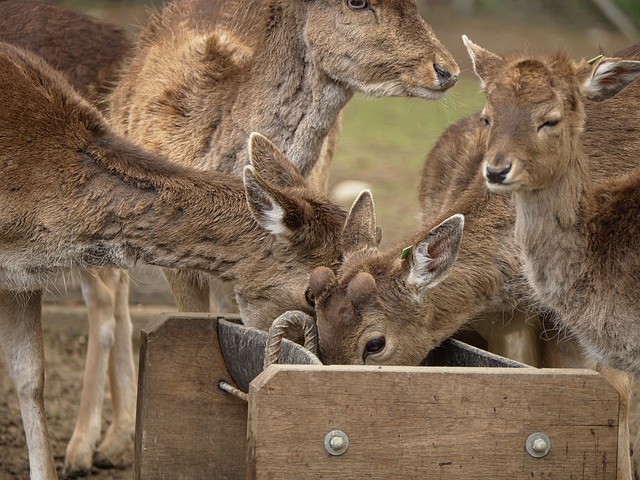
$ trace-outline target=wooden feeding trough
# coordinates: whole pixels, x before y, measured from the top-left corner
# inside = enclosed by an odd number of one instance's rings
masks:
[[[582,369],[534,369],[451,341],[429,358],[428,363],[447,366],[403,367],[381,367],[272,364],[260,374],[263,356],[266,335],[213,315],[165,315],[143,329],[140,361],[134,478],[139,479],[362,479],[413,479],[422,478],[456,480],[519,479],[616,479],[619,398],[617,392],[595,372]],[[219,388],[220,381],[239,388],[246,381],[233,379],[246,375],[252,378],[245,401]],[[300,354],[311,364],[315,358],[296,344],[286,344],[288,359]],[[223,356],[233,355],[234,366],[227,366]],[[253,360],[241,360],[247,351]]]

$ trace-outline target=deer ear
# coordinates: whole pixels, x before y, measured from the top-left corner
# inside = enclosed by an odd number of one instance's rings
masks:
[[[254,131],[250,136],[248,143],[249,159],[257,174],[271,184],[281,187],[305,187],[306,183],[304,179],[300,174],[293,163],[268,139],[264,136]]]
[[[293,234],[292,230],[288,223],[293,222],[303,214],[301,207],[292,199],[270,184],[260,177],[255,171],[253,166],[245,166],[243,172],[243,178],[248,206],[254,218],[259,225],[267,231],[276,236],[289,236]]]
[[[369,190],[364,190],[359,195],[355,201],[347,217],[343,231],[342,242],[344,253],[349,253],[367,247],[371,247],[376,248],[381,238],[381,228],[379,232],[376,225],[375,210],[372,194]]]
[[[486,84],[486,78],[494,73],[501,64],[503,60],[501,57],[485,49],[474,43],[465,35],[463,35],[462,39],[465,46],[471,59],[475,73],[479,78],[483,89]]]
[[[457,258],[462,236],[464,224],[464,215],[457,214],[450,217],[427,233],[424,238],[414,245],[407,259],[409,266],[406,283],[415,287],[422,294],[442,281],[453,266]]]
[[[582,92],[584,96],[594,101],[601,101],[606,100],[614,96],[620,92],[628,85],[640,76],[640,61],[623,60],[619,59],[604,58],[595,64],[587,73],[588,77],[582,84]]]

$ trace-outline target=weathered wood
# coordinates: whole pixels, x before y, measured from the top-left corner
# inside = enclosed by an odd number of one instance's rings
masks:
[[[187,316],[165,315],[142,329],[134,465],[134,479],[168,479],[243,479],[245,474],[247,404],[219,389],[218,382],[222,380],[234,385],[221,356],[218,345],[218,318],[204,314],[191,314]]]
[[[618,395],[597,373],[587,370],[514,368],[362,367],[273,365],[251,383],[249,400],[247,478],[260,479],[319,478],[437,478],[474,480],[550,478],[567,479],[616,479]],[[525,441],[533,432],[545,432],[553,442],[550,453],[542,459],[531,458],[525,451]],[[323,448],[324,436],[336,428],[349,435],[350,445],[344,456],[330,456]]]

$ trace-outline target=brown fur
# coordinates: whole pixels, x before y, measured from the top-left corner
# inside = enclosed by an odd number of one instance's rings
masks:
[[[342,0],[261,0],[226,2],[224,15],[219,15],[219,1],[183,0],[174,2],[156,14],[143,34],[134,61],[112,98],[114,123],[121,132],[155,150],[162,151],[180,163],[238,174],[247,160],[244,146],[248,132],[259,131],[269,137],[292,159],[305,177],[312,172],[330,128],[335,124],[340,110],[357,89],[375,95],[414,95],[436,98],[454,83],[459,71],[452,57],[441,45],[425,22],[419,17],[414,0],[391,0],[370,3],[378,16],[369,11],[355,12],[348,9]],[[436,80],[435,63],[450,71],[454,79],[442,87]]]
[[[275,252],[299,249],[300,256],[287,253],[283,259],[306,258],[319,263],[336,258],[344,216],[339,209],[308,190],[302,179],[290,172],[291,188],[283,181],[278,188],[264,185],[276,199],[284,204],[287,246],[270,240],[270,235],[260,228],[248,211],[241,180],[233,176],[197,172],[164,160],[115,135],[98,113],[65,84],[61,76],[38,59],[4,44],[3,67],[0,71],[3,131],[9,133],[2,148],[0,171],[4,179],[0,188],[3,198],[2,222],[3,246],[8,258],[22,259],[15,264],[5,259],[3,282],[10,289],[36,286],[58,267],[97,265],[130,266],[136,261],[217,272],[227,277],[235,276],[252,262],[279,256]],[[25,239],[33,240],[28,246],[30,255],[25,257]],[[28,198],[37,199],[37,204],[26,207]],[[256,279],[262,267],[246,277]],[[29,98],[28,103],[16,102],[15,98]],[[257,248],[253,255],[247,255],[247,248]],[[92,221],[74,222],[74,217]],[[274,157],[273,151],[260,158]],[[28,268],[22,264],[29,257]],[[181,238],[175,246],[172,239]]]
[[[358,270],[371,273],[379,284],[381,308],[386,313],[376,321],[392,323],[421,323],[422,335],[405,334],[403,328],[393,329],[408,342],[425,345],[410,349],[424,356],[431,345],[436,345],[477,316],[496,311],[511,312],[518,306],[530,304],[530,294],[520,275],[520,264],[513,236],[515,215],[508,198],[486,191],[479,167],[485,151],[487,137],[477,115],[461,121],[445,132],[427,160],[424,172],[431,172],[422,179],[422,199],[425,223],[422,230],[384,253],[371,248],[347,256],[339,272],[337,292],[345,288]],[[601,105],[586,104],[589,119],[584,137],[587,150],[593,148],[599,156],[592,159],[595,166],[593,179],[600,181],[636,168],[635,158],[640,159],[640,128],[627,120],[634,117],[640,91],[639,85],[632,85],[617,97]],[[426,296],[423,304],[416,306],[404,299],[408,294],[397,261],[402,249],[417,242],[438,223],[454,213],[465,214],[465,232],[457,262],[449,276]],[[353,362],[362,357],[353,342],[370,321],[361,319],[353,324],[354,332],[341,332],[345,339],[341,348]],[[629,161],[617,161],[611,149],[603,149],[603,145],[624,145],[627,152],[638,152],[633,156],[625,156]],[[319,327],[326,320],[322,305],[317,308]],[[405,357],[404,362],[415,365],[421,357]],[[398,341],[396,345],[404,345],[406,341]],[[333,300],[327,299],[326,308]],[[441,172],[441,177],[432,172]]]
[[[81,272],[84,299],[87,306],[89,325],[86,366],[75,427],[65,453],[64,475],[74,476],[88,473],[93,463],[102,467],[123,466],[130,462],[133,433],[136,395],[135,373],[131,341],[131,324],[128,311],[128,278],[124,270],[92,268]],[[0,39],[38,54],[65,76],[84,97],[102,109],[106,108],[105,95],[112,90],[118,73],[133,45],[122,28],[98,20],[90,16],[47,3],[23,0],[0,1]],[[103,438],[101,415],[108,368],[111,385],[111,399],[114,409],[111,423]],[[115,346],[105,341],[107,331],[114,340]],[[121,361],[108,361],[108,353]],[[96,355],[97,351],[107,354]],[[115,341],[122,338],[127,341]]]
[[[0,137],[0,252],[0,339],[21,403],[34,480],[56,478],[44,420],[42,393],[44,365],[39,313],[41,289],[49,277],[69,267],[106,266],[128,267],[140,261],[163,266],[197,269],[237,281],[236,290],[242,314],[264,329],[277,316],[287,310],[312,311],[305,297],[305,283],[309,271],[322,263],[332,265],[341,257],[342,233],[346,228],[344,212],[310,189],[286,157],[261,135],[251,136],[250,150],[255,153],[254,166],[244,168],[244,183],[235,176],[195,171],[167,161],[117,135],[97,111],[68,84],[62,74],[54,70],[39,57],[11,45],[0,42],[0,130],[4,133]],[[274,183],[275,171],[288,172]],[[267,215],[278,206],[282,216]]]
[[[559,315],[559,322],[570,330],[592,356],[610,366],[637,374],[640,370],[640,335],[633,329],[640,310],[640,298],[637,294],[640,274],[640,170],[636,168],[626,175],[618,175],[593,187],[591,163],[583,150],[581,135],[585,118],[582,97],[608,98],[621,90],[630,79],[640,77],[640,62],[628,63],[605,59],[594,67],[575,63],[563,54],[535,59],[503,59],[483,77],[487,92],[485,111],[491,125],[483,167],[484,171],[507,164],[510,170],[504,179],[493,178],[487,173],[487,184],[492,190],[514,192],[516,211],[515,237],[522,250],[525,274],[538,299],[547,307]],[[637,166],[637,152],[627,158],[625,149],[618,151],[615,144],[608,142],[615,164],[626,163]],[[518,105],[520,121],[505,128],[504,118],[511,114],[514,104]],[[595,76],[608,75],[601,84],[588,78],[589,86],[584,86],[588,74]],[[639,126],[636,114],[626,119],[631,128]],[[613,63],[613,73],[605,71]],[[625,69],[629,69],[628,79],[624,77]]]
[[[326,362],[362,363],[367,331],[386,336],[386,348],[376,355],[367,356],[367,363],[387,363],[387,359],[410,365],[418,363],[432,347],[462,328],[477,327],[491,341],[495,337],[526,335],[525,343],[535,342],[544,349],[532,358],[536,365],[563,367],[594,366],[575,345],[536,318],[526,319],[520,312],[541,306],[535,301],[521,274],[521,264],[514,236],[515,212],[508,198],[487,191],[479,167],[486,153],[487,129],[477,115],[463,120],[445,132],[427,159],[421,190],[424,224],[422,230],[384,253],[372,248],[349,253],[333,282],[321,279],[316,289],[323,292],[316,306],[321,350],[330,354]],[[600,182],[637,168],[640,161],[640,126],[629,119],[636,119],[640,88],[637,81],[614,99],[602,104],[587,104],[587,126],[583,138],[586,151],[594,151],[590,164],[594,180]],[[399,256],[404,247],[418,242],[440,221],[455,212],[465,215],[465,230],[457,261],[447,278],[416,301],[413,289],[408,286]],[[369,272],[377,282],[376,307],[360,317],[350,316],[348,290],[351,281],[358,272]],[[629,460],[621,448],[620,468],[621,478],[627,478]],[[629,382],[618,373],[608,373],[613,385]],[[627,396],[623,397],[622,425],[626,425]],[[624,150],[623,157],[617,157],[611,145],[621,146]],[[628,444],[628,436],[621,429],[621,445]],[[521,330],[525,320],[531,324],[528,333]],[[639,45],[630,51],[640,52]]]
[[[294,163],[302,174],[321,191],[326,191],[329,167],[340,130],[340,111],[357,90],[374,96],[393,95],[438,99],[457,79],[460,69],[418,13],[415,0],[375,0],[365,11],[351,11],[342,0],[176,0],[156,13],[141,36],[135,57],[111,99],[111,119],[120,133],[154,151],[159,152],[179,163],[200,169],[239,174],[248,159],[245,147],[248,134],[255,130],[269,137]],[[210,311],[209,280],[189,273],[164,270],[179,309],[183,311]],[[442,84],[437,77],[436,64],[449,72],[451,78]],[[214,308],[233,308],[220,302]]]
[[[117,75],[133,45],[121,27],[100,21],[92,17],[48,3],[26,0],[5,0],[0,2],[0,40],[19,46],[27,50],[35,52],[46,60],[55,68],[65,74],[69,83],[88,99],[97,104],[102,105],[106,94],[111,91],[116,81]]]

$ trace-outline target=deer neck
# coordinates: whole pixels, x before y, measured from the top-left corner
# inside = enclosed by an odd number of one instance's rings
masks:
[[[92,231],[86,232],[91,240],[102,239],[98,243],[113,247],[115,254],[109,263],[122,267],[128,267],[136,261],[167,267],[195,269],[217,274],[228,280],[234,280],[238,270],[246,263],[254,262],[269,254],[274,241],[254,220],[247,206],[245,193],[241,180],[233,176],[185,171],[181,167],[165,166],[152,161],[149,168],[140,168],[134,171],[120,170],[112,165],[101,165],[110,170],[99,197],[89,191],[87,197],[96,199],[87,212]],[[94,154],[92,158],[101,158]]]
[[[585,263],[587,237],[584,228],[587,220],[591,195],[591,179],[587,164],[587,157],[578,149],[572,154],[567,171],[554,183],[538,190],[518,192],[514,193],[516,214],[515,238],[521,249],[525,274],[537,297],[547,305],[561,312],[570,300],[571,288],[580,275]]]
[[[353,91],[345,85],[334,81],[322,71],[310,56],[304,37],[308,2],[272,0],[264,7],[267,23],[265,37],[255,51],[252,64],[241,84],[230,114],[226,117],[214,136],[213,149],[208,156],[220,170],[230,173],[239,174],[248,161],[245,145],[247,135],[254,131],[260,132],[278,145],[297,167],[304,177],[308,176],[320,154],[323,142],[342,109],[352,96]]]

